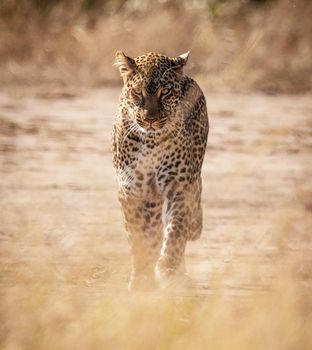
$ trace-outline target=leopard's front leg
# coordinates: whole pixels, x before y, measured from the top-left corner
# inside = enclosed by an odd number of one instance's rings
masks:
[[[188,287],[191,285],[191,280],[185,273],[184,255],[187,241],[197,239],[200,235],[202,227],[201,194],[201,179],[199,178],[191,184],[177,186],[168,191],[166,197],[165,206],[163,212],[163,220],[165,224],[164,234],[164,238],[159,259],[156,268],[156,277],[161,288],[166,288],[174,285]]]
[[[157,263],[156,270],[156,278],[161,288],[167,288],[174,284],[181,285],[181,277],[184,281],[186,279],[184,261],[184,255],[190,224],[190,215],[188,207],[186,204],[186,194],[182,192],[184,191],[174,190],[169,191],[164,205],[163,216],[163,220],[165,225],[164,230],[164,236],[160,256]]]
[[[128,290],[149,289],[154,285],[154,274],[155,266],[160,250],[163,233],[161,213],[162,211],[162,200],[155,198],[147,199],[141,199],[120,195],[119,198],[124,216],[125,225],[131,252],[131,258],[132,262],[131,273]]]

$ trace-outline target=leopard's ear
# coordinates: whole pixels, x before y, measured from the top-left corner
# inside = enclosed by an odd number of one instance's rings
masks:
[[[116,66],[119,70],[120,74],[124,81],[125,82],[127,78],[135,69],[135,60],[127,56],[121,51],[117,51],[115,55],[115,59],[114,66]]]
[[[183,68],[186,64],[188,60],[188,58],[190,51],[187,52],[175,58],[173,62],[173,67],[175,71],[181,74],[183,74]]]

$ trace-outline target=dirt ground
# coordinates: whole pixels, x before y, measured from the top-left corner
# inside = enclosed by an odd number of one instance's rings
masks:
[[[0,271],[0,314],[1,320],[0,347],[5,350],[26,349],[37,350],[88,350],[118,349],[171,350],[186,349],[248,350],[253,343],[257,349],[311,349],[312,296],[312,191],[311,187],[312,171],[312,96],[273,96],[206,93],[211,125],[203,172],[204,229],[200,240],[187,244],[186,263],[188,272],[194,283],[194,289],[185,294],[167,298],[157,292],[136,296],[126,292],[130,258],[117,197],[117,187],[111,160],[110,138],[119,92],[116,88],[80,90],[12,87],[0,93]]]
[[[96,291],[126,288],[129,265],[128,249],[117,199],[117,187],[111,160],[110,143],[112,125],[116,111],[119,90],[109,88],[77,92],[39,89],[11,89],[0,94],[0,160],[1,172],[0,223],[2,288],[34,279],[38,267],[47,263],[60,285],[90,286]],[[187,246],[187,268],[195,283],[198,293],[213,294],[215,281],[222,277],[224,294],[231,296],[251,296],[255,293],[264,293],[269,289],[272,276],[272,268],[282,254],[298,260],[298,279],[311,289],[311,259],[312,253],[311,226],[312,194],[311,190],[312,168],[311,154],[312,146],[312,96],[280,96],[221,94],[206,93],[211,126],[207,150],[203,168],[203,191],[204,227],[201,239]]]

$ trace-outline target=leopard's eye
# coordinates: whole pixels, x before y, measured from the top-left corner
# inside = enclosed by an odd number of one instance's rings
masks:
[[[163,96],[168,94],[170,90],[169,88],[163,88],[161,91],[161,95],[163,95]]]
[[[144,103],[144,99],[142,90],[136,87],[131,90],[132,97],[134,102],[141,107],[142,107]]]

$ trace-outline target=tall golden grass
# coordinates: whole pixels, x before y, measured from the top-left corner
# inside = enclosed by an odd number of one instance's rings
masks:
[[[68,214],[60,212],[54,207],[52,218],[49,212],[53,207],[50,203],[28,217],[10,206],[2,207],[2,217],[9,222],[15,222],[14,231],[19,233],[2,242],[1,275],[1,350],[25,349],[38,350],[58,349],[63,350],[125,349],[129,350],[170,349],[229,349],[246,350],[250,348],[280,350],[288,349],[309,350],[312,345],[312,315],[311,280],[312,261],[309,255],[309,229],[312,223],[311,213],[299,204],[272,215],[275,233],[272,237],[273,261],[266,269],[266,275],[270,276],[263,288],[242,290],[243,294],[232,294],[227,282],[233,278],[233,274],[216,273],[209,283],[209,290],[192,290],[187,294],[156,292],[130,294],[126,292],[126,278],[129,268],[127,264],[129,258],[122,246],[120,251],[103,257],[103,239],[91,232],[74,242],[67,242],[75,238],[66,231]],[[240,276],[252,275],[255,280],[264,272],[256,256],[239,272]],[[112,222],[101,229],[122,230]],[[54,230],[51,243],[47,241],[48,230]],[[116,241],[110,241],[112,249],[117,249]],[[59,218],[59,223],[53,222],[53,217]],[[101,260],[101,266],[94,265]],[[102,243],[102,249],[96,249]],[[296,242],[293,247],[289,242]],[[242,248],[237,246],[237,253]]]

